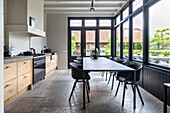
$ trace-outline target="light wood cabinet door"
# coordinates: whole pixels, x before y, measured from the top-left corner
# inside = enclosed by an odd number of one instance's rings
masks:
[[[31,71],[31,61],[29,60],[27,61],[23,61],[18,63],[18,76],[20,76],[25,74]]]
[[[4,82],[10,81],[11,80],[17,77],[17,63],[14,63],[10,64],[5,64],[4,67]]]
[[[24,75],[18,77],[18,92],[25,88],[29,85],[31,84],[31,73],[28,73]]]
[[[14,79],[8,82],[5,82],[4,85],[4,101],[5,101],[10,98],[16,94],[17,94],[17,79]]]
[[[56,62],[55,60],[56,64],[56,67],[58,67],[58,54],[56,54]]]
[[[50,63],[51,61],[51,56],[46,56],[46,64]]]

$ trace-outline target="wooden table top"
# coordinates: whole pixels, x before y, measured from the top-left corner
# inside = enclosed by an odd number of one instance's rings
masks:
[[[131,68],[116,62],[108,59],[104,57],[100,57],[97,59],[91,59],[91,57],[84,57],[83,60],[83,70],[86,71],[119,71],[117,72],[122,71],[133,71],[136,69]]]

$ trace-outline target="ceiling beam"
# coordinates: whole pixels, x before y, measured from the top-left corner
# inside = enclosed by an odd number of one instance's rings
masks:
[[[82,1],[80,0],[74,1],[76,0],[69,0],[71,1],[67,0],[66,1],[64,0],[60,1],[52,0],[46,1],[48,0],[44,1],[44,4],[91,4],[91,0],[88,0],[84,1],[86,0]],[[105,0],[107,1],[101,0],[103,1],[94,1],[94,4],[121,4],[127,1],[128,0]]]
[[[46,7],[43,9],[48,10],[65,10],[63,11],[70,10],[84,10],[84,11],[88,10],[89,12],[90,8],[91,7]],[[99,10],[104,11],[116,11],[120,8],[118,7],[94,7],[96,11],[101,11]]]
[[[92,16],[97,15],[113,15],[113,17],[115,13],[111,12],[61,12],[51,11],[47,11],[45,12],[52,14],[50,13],[56,14],[69,15],[94,15]]]

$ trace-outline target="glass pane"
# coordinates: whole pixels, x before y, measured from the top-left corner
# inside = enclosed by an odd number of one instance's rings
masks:
[[[82,20],[70,20],[70,27],[82,27]]]
[[[127,7],[123,12],[123,18],[124,20],[127,16],[128,18],[129,12],[129,7]]]
[[[81,31],[71,31],[71,55],[74,56],[81,56]]]
[[[111,30],[99,30],[99,41],[100,51],[100,55],[111,55]]]
[[[129,21],[128,21],[124,23],[123,26],[123,57],[125,58],[129,57]]]
[[[119,26],[116,30],[116,47],[117,53],[116,51],[116,56],[120,56],[120,28]]]
[[[96,49],[95,48],[95,30],[87,30],[86,33],[86,56],[90,56],[91,49],[92,50]]]
[[[85,26],[88,27],[96,27],[96,20],[85,20]]]
[[[108,27],[106,26],[110,27],[111,25],[111,20],[99,20],[99,26],[105,26]]]
[[[140,14],[133,18],[133,59],[141,61],[143,60],[143,13],[140,13]]]
[[[133,3],[133,13],[135,11],[143,5],[143,0],[135,0]]]
[[[116,19],[116,25],[120,23],[120,14]]]
[[[149,24],[150,36],[150,41],[149,58],[149,62],[152,63],[159,65],[170,67],[170,21],[170,17],[169,13],[170,9],[170,0],[161,0],[161,1],[149,8],[149,14],[150,21],[149,19],[150,26]]]

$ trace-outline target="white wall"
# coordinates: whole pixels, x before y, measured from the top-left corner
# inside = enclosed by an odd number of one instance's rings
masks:
[[[68,46],[67,48],[68,44],[68,17],[73,17],[74,16],[67,15],[58,15],[54,13],[55,14],[48,14],[47,17],[47,27],[46,25],[47,33],[47,46],[53,50],[54,51],[58,51],[59,57],[59,68],[67,68],[68,60]],[[75,18],[76,17],[91,17],[94,15],[74,15]],[[104,16],[98,15],[93,17],[102,17]],[[106,15],[105,15],[105,17],[110,17]]]
[[[3,48],[4,42],[3,41],[4,37],[3,39],[4,35],[4,33],[3,29],[4,29],[3,14],[3,0],[0,0],[0,16],[1,14],[0,19],[0,71],[1,69],[0,74],[0,113],[3,113],[4,111],[4,96],[3,92],[4,94],[3,88],[4,90],[3,82],[4,84],[3,77],[3,68],[4,70],[3,65],[4,64],[3,57]]]
[[[29,50],[30,46],[29,48],[29,35],[28,34],[14,33],[9,33],[9,47],[13,46],[14,48],[14,50],[10,52],[12,52],[12,55],[16,55],[20,53],[21,52]]]
[[[51,51],[58,51],[59,59],[58,57],[59,61],[59,68],[67,68],[67,51],[66,53],[67,49],[67,18],[64,16],[55,16],[51,15],[53,16],[48,16],[47,21],[47,46],[53,50]]]

